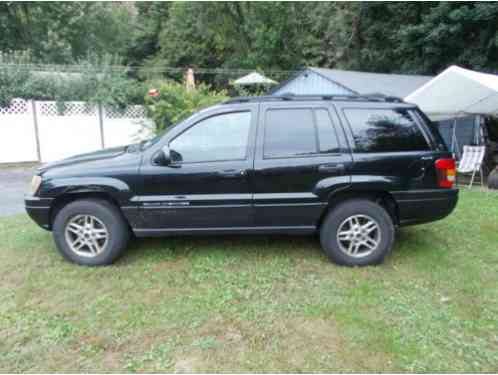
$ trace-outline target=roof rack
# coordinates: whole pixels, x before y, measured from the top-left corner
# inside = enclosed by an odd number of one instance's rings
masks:
[[[392,102],[403,103],[403,100],[399,98],[391,96],[374,96],[352,95],[297,95],[289,93],[278,95],[250,96],[235,97],[224,102],[221,104],[247,103],[252,102],[281,101],[300,101],[333,100],[341,100],[345,101],[352,100],[363,101]]]

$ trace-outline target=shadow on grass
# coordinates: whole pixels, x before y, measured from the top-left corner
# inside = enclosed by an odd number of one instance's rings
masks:
[[[136,238],[132,240],[124,256],[118,264],[129,264],[137,261],[144,262],[151,260],[176,260],[197,256],[204,257],[217,256],[231,258],[243,258],[249,261],[262,258],[286,257],[297,260],[305,258],[328,262],[327,258],[320,245],[318,235],[300,236],[272,235],[217,235],[205,236],[177,236],[158,238]],[[404,260],[426,256],[427,253],[433,252],[436,246],[445,245],[446,241],[436,232],[426,228],[402,228],[396,232],[396,237],[393,252],[399,262],[400,257]]]
[[[120,262],[125,263],[148,260],[173,259],[177,260],[194,256],[208,257],[213,256],[223,256],[237,258],[244,258],[248,260],[265,257],[269,258],[286,256],[290,258],[325,258],[317,236],[253,235],[237,235],[207,236],[177,236],[157,238],[135,238],[131,240],[128,249]]]

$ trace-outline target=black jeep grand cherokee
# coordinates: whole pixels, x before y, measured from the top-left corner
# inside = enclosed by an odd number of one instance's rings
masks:
[[[455,175],[455,163],[432,124],[416,106],[393,99],[378,99],[359,97],[283,96],[271,97],[237,98],[199,112],[170,129],[163,135],[144,143],[77,156],[44,166],[33,179],[31,191],[25,201],[27,212],[42,227],[52,231],[58,249],[67,259],[83,265],[102,265],[112,263],[124,250],[132,231],[137,237],[185,234],[272,233],[306,234],[319,232],[323,249],[334,262],[344,265],[366,265],[380,263],[392,248],[396,227],[433,221],[443,218],[453,210],[457,202],[458,191],[452,188]]]

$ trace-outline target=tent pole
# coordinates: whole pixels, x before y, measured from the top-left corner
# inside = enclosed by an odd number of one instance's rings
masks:
[[[452,151],[455,156],[459,156],[458,141],[457,143],[456,134],[456,128],[457,120],[458,119],[454,118],[453,125],[452,137],[451,148]],[[455,150],[456,148],[456,152]]]

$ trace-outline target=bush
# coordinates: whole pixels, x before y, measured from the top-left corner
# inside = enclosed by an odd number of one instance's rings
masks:
[[[202,84],[197,85],[195,89],[189,90],[182,84],[170,81],[158,81],[160,82],[150,83],[148,87],[153,87],[157,92],[157,96],[147,96],[145,100],[148,115],[156,124],[155,132],[159,132],[170,126],[183,120],[198,110],[218,103],[228,99],[226,91],[217,91],[211,90],[209,86]]]
[[[0,107],[8,106],[11,100],[16,97],[22,97],[26,92],[26,82],[30,79],[30,74],[28,70],[26,70],[25,65],[29,60],[29,53],[13,53],[5,54],[0,51]]]
[[[144,98],[146,91],[146,85],[142,82],[129,78],[127,68],[119,66],[119,60],[109,55],[99,58],[89,56],[87,60],[79,62],[75,73],[73,66],[68,72],[64,67],[45,68],[41,69],[33,65],[27,53],[0,54],[0,106],[8,106],[12,99],[19,98],[30,100],[52,100],[61,103],[68,101],[83,101],[93,104],[99,104],[119,108],[123,108],[131,104],[144,104]]]

